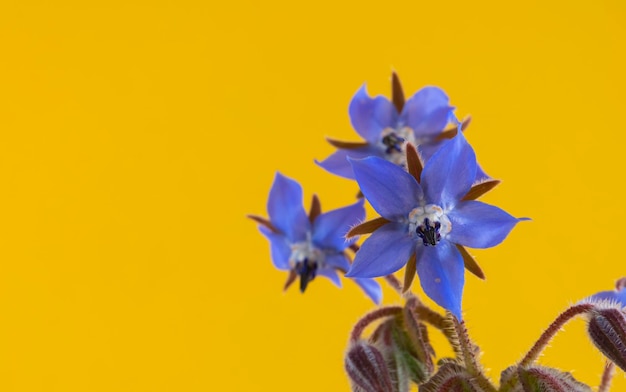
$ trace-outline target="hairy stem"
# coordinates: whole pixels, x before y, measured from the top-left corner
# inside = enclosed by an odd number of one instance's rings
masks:
[[[385,279],[392,288],[398,293],[402,295],[403,294],[402,292],[403,288],[401,283],[400,282],[393,274],[389,274],[389,275],[384,276]]]
[[[349,339],[353,342],[357,342],[360,338],[362,334],[366,327],[374,321],[381,318],[397,315],[402,313],[402,307],[398,306],[391,306],[387,307],[383,307],[375,310],[367,314],[357,322],[352,331]]]
[[[573,305],[558,316],[544,332],[533,346],[520,362],[518,366],[525,367],[530,366],[539,356],[551,340],[568,321],[577,316],[585,313],[589,311],[593,308],[593,305],[586,303]]]
[[[453,321],[454,331],[458,342],[465,367],[470,374],[474,376],[479,384],[485,391],[495,392],[498,390],[483,373],[482,369],[476,357],[478,353],[478,349],[472,342],[468,334],[467,329],[463,321],[459,322],[456,317],[452,317]]]
[[[600,386],[598,388],[598,392],[608,392],[610,389],[612,379],[615,373],[615,366],[613,362],[607,361],[602,377]]]

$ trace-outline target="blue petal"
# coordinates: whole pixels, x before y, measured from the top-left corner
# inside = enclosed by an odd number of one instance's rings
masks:
[[[480,165],[477,165],[477,169],[475,178],[473,184],[474,185],[476,185],[486,181],[493,180],[493,178],[486,173],[481,167]]]
[[[327,278],[331,280],[333,284],[340,288],[342,287],[342,284],[339,276],[335,269],[331,268],[322,268],[317,271],[317,275],[326,277]]]
[[[310,223],[306,213],[302,205],[303,196],[301,187],[297,182],[277,172],[269,196],[267,207],[271,223],[278,229],[286,235],[289,240],[293,243],[305,240],[307,231],[310,229]]]
[[[447,125],[449,116],[454,108],[449,105],[449,100],[444,91],[436,87],[424,87],[406,101],[399,120],[405,125],[413,129],[417,137],[430,136],[440,133]]]
[[[435,246],[419,246],[417,253],[417,273],[419,277],[421,286],[426,294],[439,305],[453,313],[460,320],[462,319],[461,310],[462,297],[464,282],[464,264],[462,256],[455,246],[446,240],[442,240]]]
[[[349,179],[354,179],[354,174],[351,166],[348,160],[348,157],[356,159],[365,158],[371,156],[382,156],[382,151],[371,146],[362,147],[351,149],[339,149],[324,160],[320,162],[316,160],[315,163],[329,172],[336,175]]]
[[[362,199],[352,205],[327,212],[318,216],[313,223],[313,232],[312,239],[314,244],[321,248],[330,249],[341,251],[350,245],[350,242],[346,241],[345,235],[351,227],[363,221],[365,217],[364,200]]]
[[[290,270],[289,260],[291,253],[291,248],[289,243],[284,235],[275,233],[263,226],[260,226],[259,229],[264,236],[270,241],[271,255],[272,260],[275,267],[281,270]]]
[[[417,148],[420,156],[422,160],[422,162],[427,163],[430,159],[441,147],[445,143],[445,139],[440,141],[432,141],[418,145]]]
[[[380,304],[382,297],[382,289],[379,283],[373,279],[363,278],[353,278],[352,280],[361,287],[368,297],[374,301],[376,305]]]
[[[390,222],[373,232],[371,236],[365,240],[359,251],[357,251],[354,261],[346,276],[350,277],[369,278],[387,275],[396,271],[406,264],[411,255],[414,253],[416,241],[409,235],[407,225],[394,222]]]
[[[357,132],[366,140],[373,143],[377,142],[383,129],[390,127],[395,128],[398,118],[398,114],[392,103],[386,98],[382,96],[371,98],[367,93],[365,85],[363,85],[357,92],[352,99],[349,106],[349,113],[352,125]]]
[[[445,142],[445,140],[440,141],[434,141],[425,143],[418,146],[418,150],[423,162],[427,162],[439,149]],[[490,176],[482,169],[480,165],[477,165],[477,170],[475,178],[473,184],[474,185],[494,179]]]
[[[622,307],[626,306],[626,289],[623,289],[619,291],[606,291],[600,292],[588,298],[588,300],[603,301],[610,301],[619,303]]]
[[[477,167],[475,153],[464,137],[462,133],[458,133],[455,137],[445,142],[441,147],[426,163],[421,176],[421,185],[423,186],[427,201],[430,203],[442,205],[446,210],[451,208],[468,192],[472,185],[476,176]]]
[[[617,300],[623,307],[626,306],[626,289],[622,289],[616,293],[617,299]]]
[[[404,219],[410,211],[419,205],[419,200],[423,199],[423,192],[421,187],[411,175],[400,167],[386,160],[376,157],[372,157],[360,160],[350,160],[358,183],[362,192],[375,210],[383,217],[390,220]]]
[[[345,254],[341,253],[326,255],[326,263],[330,268],[334,269],[338,269],[344,272],[348,271],[350,267],[350,263]]]
[[[512,216],[500,208],[477,201],[466,201],[458,203],[447,215],[451,222],[451,230],[446,238],[451,242],[466,246],[473,248],[487,248],[492,247],[502,242],[513,228],[520,220]]]

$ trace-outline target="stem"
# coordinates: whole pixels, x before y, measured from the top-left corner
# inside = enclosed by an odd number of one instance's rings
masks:
[[[615,366],[613,362],[607,361],[606,364],[604,371],[602,376],[601,383],[598,389],[598,392],[609,392],[611,384],[612,379],[615,373]]]
[[[409,291],[403,293],[403,287],[399,280],[394,275],[390,274],[385,276],[385,279],[394,290],[405,297],[407,299],[406,306],[412,310],[420,321],[424,321],[442,332],[452,347],[457,347],[458,345],[457,337],[444,316],[424,305],[416,295]]]
[[[389,275],[384,276],[385,279],[392,288],[398,293],[402,295],[402,286],[400,282],[393,274],[389,274]]]
[[[390,306],[377,309],[367,314],[357,322],[352,331],[350,338],[351,342],[357,342],[366,327],[374,321],[381,318],[396,315],[402,313],[402,307],[398,306]]]
[[[558,316],[552,323],[543,333],[534,345],[519,363],[519,366],[526,368],[532,364],[539,356],[552,339],[566,323],[576,316],[587,312],[593,309],[593,305],[586,303],[576,305],[572,306]]]
[[[481,367],[476,358],[477,350],[476,346],[472,342],[469,336],[466,328],[464,322],[459,322],[456,317],[452,317],[453,321],[454,331],[458,340],[463,358],[463,361],[468,372],[475,377],[480,386],[486,391],[496,392],[497,390],[495,387],[483,373]]]
[[[433,310],[427,307],[423,304],[416,298],[411,298],[407,301],[407,305],[414,310],[417,315],[419,320],[424,321],[445,333],[445,331],[447,328],[446,321],[445,317]]]

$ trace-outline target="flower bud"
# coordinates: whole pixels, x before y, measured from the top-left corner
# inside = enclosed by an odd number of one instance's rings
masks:
[[[577,381],[570,373],[542,366],[533,366],[526,368],[517,366],[508,368],[502,373],[501,388],[506,388],[511,392],[592,392],[590,387]]]
[[[588,332],[591,339],[594,344],[609,360],[626,372],[626,314],[621,309],[608,307],[607,308],[597,307],[591,314],[588,326]]]
[[[346,355],[345,362],[345,367],[352,384],[353,391],[374,392],[393,392],[392,382],[389,370],[381,353],[373,345],[360,341],[351,345]]]
[[[403,318],[392,318],[380,324],[371,336],[370,340],[380,351],[389,366],[392,381],[397,387],[397,391],[409,391],[411,381],[419,385],[425,382],[430,376],[433,370],[430,346],[421,330],[417,331],[421,335],[414,335],[413,340],[402,319]],[[420,328],[420,324],[415,323],[413,328]]]
[[[426,383],[420,386],[419,391],[422,392],[483,392],[485,391],[477,382],[476,378],[468,373],[464,368],[457,364],[453,363],[446,363],[441,366],[436,374]]]
[[[518,368],[518,373],[522,387],[524,392],[592,392],[590,387],[577,381],[569,372],[562,372],[556,369],[539,366],[534,366],[529,368]]]

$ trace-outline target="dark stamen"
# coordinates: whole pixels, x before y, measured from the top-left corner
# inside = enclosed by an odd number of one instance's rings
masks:
[[[434,246],[441,240],[441,236],[439,232],[441,226],[440,222],[436,222],[432,226],[429,219],[425,218],[422,225],[418,226],[416,229],[416,234],[422,239],[425,246],[429,245]]]
[[[315,278],[317,269],[318,267],[316,262],[311,262],[307,259],[305,259],[301,262],[296,263],[295,269],[300,277],[300,292],[304,293],[309,283]]]
[[[391,154],[392,151],[395,150],[398,152],[402,152],[401,145],[405,140],[394,133],[390,133],[390,134],[383,137],[382,142],[385,146],[387,146],[386,150],[385,150],[387,154]]]

